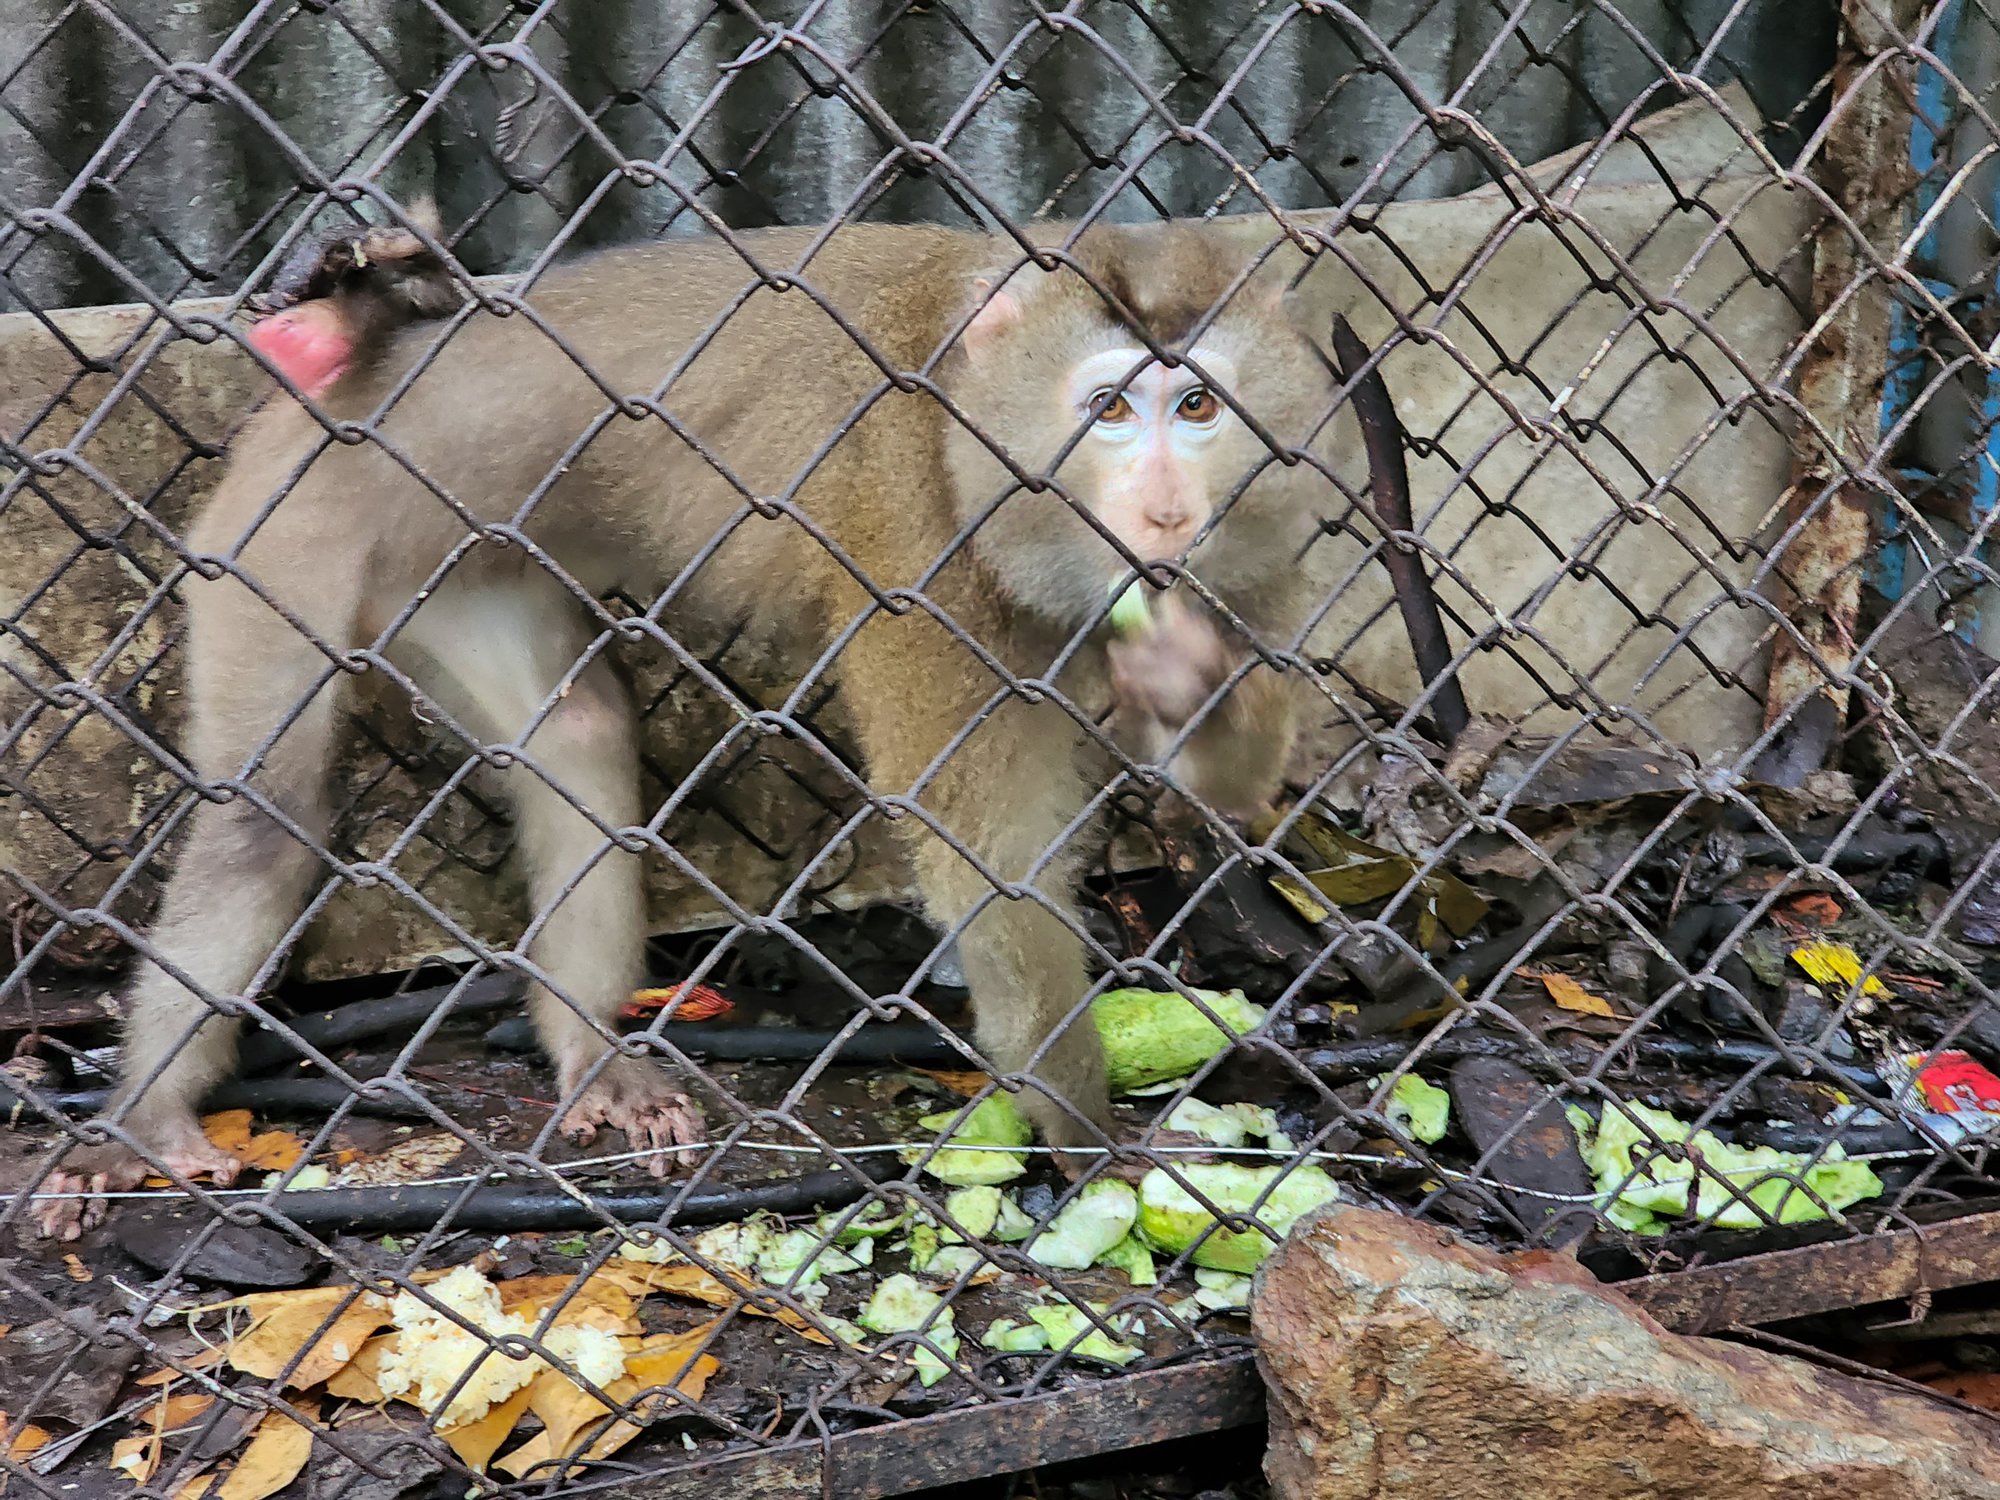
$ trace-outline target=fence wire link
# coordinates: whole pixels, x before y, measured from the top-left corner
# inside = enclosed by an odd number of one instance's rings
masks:
[[[164,1497],[309,1435],[314,1495],[436,1478],[497,1489],[644,1473],[1220,1357],[1248,1346],[1241,1282],[1307,1182],[1506,1247],[1564,1243],[1615,1279],[1955,1217],[1994,1193],[1985,1129],[2000,1118],[2000,765],[1989,535],[2000,500],[1995,301],[2000,24],[1966,0],[1479,6],[920,3],[676,6],[256,4],[220,23],[207,7],[79,0],[0,58],[0,416],[8,545],[0,562],[0,853],[9,922],[0,1266],[0,1476],[21,1497],[127,1485]],[[944,389],[764,226],[936,221],[1016,247],[1044,220],[1196,219],[1361,331],[1369,357],[1337,381],[1314,447],[1290,448],[1218,379],[1215,394],[1267,444],[1257,465],[1318,466],[1327,500],[1303,549],[1268,564],[1316,594],[1306,629],[1251,635],[1257,668],[1276,668],[1314,704],[1280,804],[1245,823],[1129,749],[1062,670],[1101,648],[1103,613],[1052,662],[1023,665],[958,617],[936,579],[878,580],[811,506],[808,475],[876,403]],[[464,308],[435,322],[379,413],[335,419],[258,515],[348,448],[465,533],[424,587],[351,640],[190,529],[255,401],[290,403],[246,351],[251,300],[328,227],[402,223],[430,196]],[[243,1178],[137,1187],[73,1244],[33,1234],[82,1144],[136,1139],[104,1106],[121,992],[167,877],[203,802],[234,801],[248,861],[310,850],[310,887],[241,994],[202,992],[186,1013],[249,1018],[241,1073],[211,1102],[254,1112]],[[538,298],[576,251],[644,239],[707,241],[737,280],[818,303],[871,365],[874,387],[778,489],[739,474],[676,381],[729,326],[655,355],[647,389],[600,367]],[[974,1043],[955,937],[990,903],[1040,905],[1090,956],[1070,1026],[1111,990],[1164,993],[1221,1029],[1153,1089],[1118,1102],[1118,1135],[1065,1160],[1002,1140],[954,1172],[948,1133],[1039,1086]],[[612,661],[642,722],[637,817],[566,781],[561,760],[488,735],[390,648],[466,556],[500,547],[576,627],[541,724]],[[983,701],[904,785],[871,784],[839,678],[852,629],[799,669],[750,626],[794,606],[784,580],[692,621],[675,611],[733,527],[794,526],[850,576],[865,614],[929,616],[971,665]],[[553,1074],[511,1018],[533,982],[582,1015],[532,944],[602,860],[646,864],[652,986],[604,1046],[669,1068],[702,1104],[707,1128],[663,1181],[643,1140],[565,1141]],[[453,376],[452,343],[502,316],[558,352],[603,407],[524,493],[468,495],[396,438],[396,405]],[[705,464],[734,515],[713,543],[642,588],[602,594],[538,544],[537,509],[567,470],[618,424],[658,424]],[[181,670],[191,577],[233,576],[311,649],[297,700],[265,703],[253,765],[206,782],[184,757]],[[984,722],[1018,701],[1043,703],[1105,769],[1035,858],[1003,870],[923,799]],[[324,827],[278,801],[257,771],[337,685],[351,702]],[[590,823],[597,850],[538,905],[511,860],[524,780]],[[987,879],[981,904],[940,928],[916,904],[896,825],[916,824]],[[1391,396],[1417,510],[1408,528],[1382,513],[1356,425],[1376,373]],[[375,1415],[393,1348],[455,1331],[493,1353]],[[1388,563],[1407,554],[1431,580],[1448,635],[1443,675],[1420,680]],[[465,1264],[502,1287],[505,1318],[463,1299]],[[499,1432],[453,1424],[494,1386]],[[1020,493],[1064,484],[1005,451]],[[1101,1211],[1113,1243],[1072,1250]],[[1451,740],[1451,684],[1474,716]]]

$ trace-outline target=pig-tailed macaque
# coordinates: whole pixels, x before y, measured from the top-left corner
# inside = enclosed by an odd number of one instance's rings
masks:
[[[191,764],[232,796],[198,806],[129,997],[130,1027],[112,1145],[70,1153],[53,1183],[74,1195],[132,1184],[144,1170],[126,1142],[180,1175],[237,1170],[197,1129],[196,1106],[233,1065],[235,1024],[209,1008],[261,979],[325,870],[309,844],[325,839],[342,651],[379,648],[469,735],[514,757],[502,774],[533,901],[531,1010],[559,1077],[566,1134],[616,1129],[661,1172],[703,1134],[702,1116],[654,1061],[614,1050],[618,1007],[641,977],[643,832],[633,707],[601,653],[610,629],[593,601],[614,591],[648,602],[662,642],[691,620],[742,626],[799,681],[834,673],[880,806],[900,820],[930,915],[958,940],[980,1046],[1052,1147],[1109,1146],[1110,1113],[1072,890],[1088,852],[1091,804],[1111,772],[1099,721],[1139,760],[1168,767],[1179,788],[1232,815],[1255,811],[1274,791],[1293,739],[1292,683],[1189,584],[1151,591],[1151,628],[1120,635],[1104,621],[1135,560],[1179,564],[1266,646],[1291,649],[1307,615],[1295,561],[1336,492],[1303,451],[1324,429],[1336,387],[1311,339],[1291,325],[1277,272],[1239,279],[1247,261],[1210,229],[1094,228],[1047,270],[1008,239],[920,226],[782,230],[605,252],[549,274],[524,295],[530,314],[470,317],[386,413],[377,409],[445,325],[413,325],[327,384],[317,401],[337,421],[374,421],[383,441],[327,446],[317,417],[281,396],[244,428],[226,475],[188,537],[192,553],[228,561],[217,578],[187,577]],[[45,1203],[44,1232],[72,1236],[102,1215],[101,1199]]]

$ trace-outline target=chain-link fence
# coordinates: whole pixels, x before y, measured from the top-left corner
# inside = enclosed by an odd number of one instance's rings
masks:
[[[99,4],[10,10],[0,77],[0,406],[6,443],[0,765],[12,964],[0,995],[11,1125],[0,1145],[0,1473],[17,1494],[398,1495],[430,1484],[892,1493],[1244,1419],[1249,1275],[1294,1219],[1337,1193],[1510,1246],[1566,1245],[1684,1328],[1754,1323],[1992,1278],[2000,799],[1986,541],[1999,493],[1991,348],[2000,26],[1967,0],[1833,4],[955,5]]]

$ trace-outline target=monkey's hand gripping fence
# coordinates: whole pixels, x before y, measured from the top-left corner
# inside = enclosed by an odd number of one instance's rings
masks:
[[[1245,1421],[1256,1413],[1240,1278],[1318,1185],[1501,1244],[1567,1243],[1680,1328],[1760,1323],[1993,1278],[1985,1140],[1999,1055],[1990,613],[1996,35],[1970,4],[1477,6],[917,5],[113,5],[90,0],[11,25],[0,59],[4,698],[0,767],[12,965],[0,999],[13,1109],[4,1143],[0,1470],[15,1493],[392,1493],[426,1482],[888,1493]],[[829,409],[788,479],[744,484],[712,442],[761,392],[716,413],[675,373],[730,340],[730,311],[625,381],[573,344],[536,289],[589,244],[703,238],[735,288],[812,301],[873,370],[867,400],[940,400],[939,374],[820,283],[851,225],[930,221],[1070,254],[1073,227],[1202,218],[1209,241],[1287,283],[1287,306],[1337,370],[1313,445],[1289,446],[1216,381],[1273,464],[1319,466],[1324,500],[1268,581],[1313,595],[1292,629],[1259,628],[1227,691],[1275,673],[1313,705],[1275,806],[1237,820],[1123,737],[1063,670],[1105,651],[1107,599],[1053,659],[1015,661],[942,603],[957,545],[917,579],[869,580],[809,499],[867,405]],[[344,636],[239,563],[312,467],[276,479],[239,536],[188,538],[253,403],[299,404],[247,351],[244,309],[318,227],[398,223],[430,195],[463,301],[368,412],[313,411],[319,464],[351,449],[465,521],[448,568],[504,550],[586,645],[535,711],[557,717],[591,662],[615,660],[642,722],[636,800],[609,806],[514,733],[484,734],[393,650],[427,594]],[[793,527],[853,574],[863,615],[936,619],[979,704],[905,780],[882,775],[899,747],[855,744],[838,628],[802,668],[763,629],[801,607],[787,579],[740,577],[689,621],[708,551],[605,598],[537,543],[536,508],[624,424],[661,428],[735,486],[731,524]],[[242,874],[311,860],[277,942],[184,1012],[249,1018],[242,1065],[209,1096],[209,1139],[252,1165],[232,1186],[163,1173],[72,1243],[35,1239],[86,1137],[136,1138],[104,1105],[122,971],[149,957],[155,898],[200,803],[233,805],[232,892],[287,896]],[[1036,904],[1091,965],[1066,1024],[1103,1025],[1117,1084],[1156,1083],[1060,1164],[1006,1127],[954,1152],[939,1137],[1036,1085],[974,1042],[953,938],[916,909],[898,826],[917,822],[1001,904]],[[615,1134],[566,1143],[553,1074],[487,1031],[542,969],[536,944],[610,858],[644,864],[653,975],[600,1041],[665,1068],[706,1117],[665,1183]],[[519,494],[459,494],[397,446],[394,414],[494,319],[558,352],[602,412]],[[980,725],[1022,703],[1052,715],[1099,766],[1059,835],[1004,871],[923,802]],[[313,658],[313,691],[261,704],[255,756],[218,771],[185,739],[188,595],[232,576]],[[300,820],[260,779],[340,683],[353,707],[323,818]],[[594,830],[590,856],[529,895],[516,872],[523,783]],[[357,495],[352,531],[316,539],[326,571],[394,564],[394,527]],[[1090,509],[1038,459],[1016,454],[987,519],[1033,501]],[[1114,1022],[1172,997],[1193,1054]],[[988,824],[1038,795],[1005,768],[968,801]],[[1445,621],[1444,661],[1404,633],[1419,587]],[[937,732],[923,677],[903,677],[901,717]],[[834,225],[826,239],[756,240],[769,224]],[[1398,426],[1412,522],[1391,514]],[[176,1043],[132,1035],[165,1076]],[[1155,288],[1097,287],[1130,314]],[[1185,732],[1232,714],[1218,689]]]

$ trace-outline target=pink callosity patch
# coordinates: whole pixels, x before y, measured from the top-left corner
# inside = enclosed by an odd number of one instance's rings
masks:
[[[251,326],[246,336],[250,344],[307,396],[317,397],[330,387],[345,370],[352,352],[352,343],[338,326],[337,320],[326,308],[309,305],[285,311]]]

